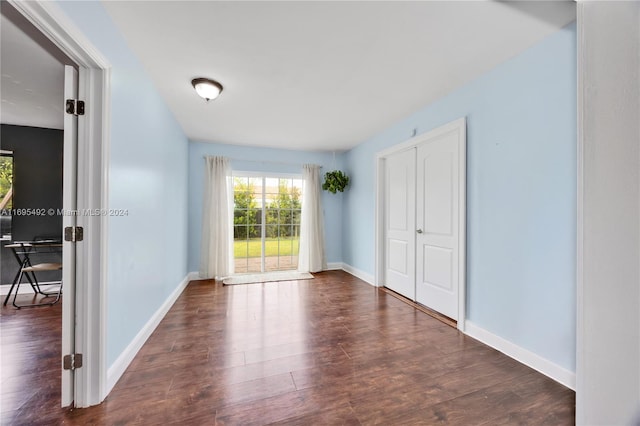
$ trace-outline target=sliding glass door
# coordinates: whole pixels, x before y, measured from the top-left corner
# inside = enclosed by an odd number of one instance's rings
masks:
[[[271,175],[263,176],[246,173],[236,173],[234,177],[234,258],[236,273],[251,273],[282,270],[297,269],[299,242],[302,195],[302,178],[298,176]]]

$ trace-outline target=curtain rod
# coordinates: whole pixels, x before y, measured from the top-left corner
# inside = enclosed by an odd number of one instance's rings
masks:
[[[237,158],[229,157],[225,157],[230,160],[235,161],[240,161],[258,163],[266,164],[287,165],[298,166],[302,167],[305,163],[284,162],[282,161],[260,160],[252,160]],[[205,159],[210,156],[204,155],[203,158],[206,158]],[[323,166],[319,165],[320,168],[323,168]]]

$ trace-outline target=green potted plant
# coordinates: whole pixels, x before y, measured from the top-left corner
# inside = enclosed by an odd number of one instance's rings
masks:
[[[340,170],[334,170],[329,172],[325,173],[324,180],[322,187],[323,190],[326,190],[334,194],[338,191],[342,193],[349,183],[349,177]]]

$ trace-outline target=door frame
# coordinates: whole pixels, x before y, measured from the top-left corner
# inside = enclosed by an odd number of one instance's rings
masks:
[[[86,114],[78,119],[77,207],[80,212],[84,209],[102,209],[108,207],[108,161],[110,118],[110,64],[70,20],[57,3],[51,2],[25,2],[17,0],[7,0],[10,4],[78,65],[79,75],[78,97],[86,102]],[[75,341],[76,353],[83,353],[83,366],[74,372],[74,406],[85,407],[100,403],[106,396],[106,315],[107,233],[108,219],[107,215],[95,216],[78,214],[77,225],[84,227],[84,241],[78,243],[76,255],[76,320]]]
[[[75,352],[75,334],[76,326],[75,322],[76,302],[76,255],[77,243],[63,241],[62,248],[62,285],[64,289],[64,296],[62,300],[62,323],[61,327],[62,335],[62,356]],[[63,166],[62,207],[66,210],[77,210],[77,182],[78,116],[65,112],[63,122]],[[64,65],[64,99],[79,99],[78,90],[79,74],[75,64],[71,65]],[[75,377],[74,370],[62,370],[61,379],[61,403],[63,407],[71,405],[74,401]],[[75,227],[77,223],[77,217],[65,214],[62,218],[62,228]]]
[[[458,272],[459,276],[458,301],[458,313],[457,328],[464,333],[466,314],[466,169],[466,116],[421,134],[412,137],[406,141],[376,153],[375,222],[375,250],[374,285],[380,287],[384,286],[385,266],[384,234],[385,180],[385,160],[389,155],[415,147],[423,143],[427,140],[455,130],[461,133],[458,150],[459,154],[459,242],[459,257]]]

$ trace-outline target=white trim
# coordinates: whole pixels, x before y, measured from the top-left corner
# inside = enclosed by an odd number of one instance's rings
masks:
[[[101,239],[94,243],[101,246],[93,251],[93,256],[100,256],[100,259],[94,258],[95,265],[101,265],[95,273],[95,279],[101,284],[92,299],[97,304],[100,315],[92,316],[99,322],[89,329],[96,334],[93,346],[100,354],[96,364],[99,374],[95,384],[89,385],[92,389],[97,387],[98,395],[88,399],[86,406],[96,404],[104,400],[108,394],[107,387],[107,373],[106,358],[107,336],[106,314],[107,310],[107,293],[108,271],[107,257],[108,249],[108,219],[106,215],[98,218],[97,228]],[[102,70],[102,87],[95,90],[102,96],[102,143],[99,154],[94,152],[94,156],[100,156],[100,162],[96,167],[99,182],[101,182],[101,192],[95,195],[100,197],[97,202],[102,206],[109,206],[109,169],[110,147],[111,99],[111,68]]]
[[[584,84],[587,70],[585,65],[584,6],[583,2],[577,2],[577,47],[577,142],[577,191],[576,208],[577,212],[576,225],[576,424],[585,424],[585,398],[583,390],[585,389],[585,368],[584,357],[586,346],[584,342],[585,332],[584,309],[584,115],[585,111],[584,100],[586,88]]]
[[[373,286],[377,287],[374,280],[374,276],[368,273],[354,267],[343,262],[342,266],[342,270],[360,279]]]
[[[108,206],[107,189],[109,128],[110,124],[110,64],[75,25],[55,2],[29,2],[9,0],[10,4],[77,64],[79,72],[79,95],[88,105],[87,114],[79,119],[78,130],[79,150],[78,165],[78,209],[90,208],[94,209]],[[76,370],[74,382],[75,407],[83,407],[100,403],[106,396],[105,390],[106,308],[107,258],[106,240],[108,223],[106,217],[79,217],[78,226],[85,226],[85,241],[77,248],[76,309],[75,351],[84,354],[84,364],[82,369]]]
[[[78,245],[70,242],[62,242],[62,280],[64,284],[65,297],[62,298],[61,349],[61,356],[73,353],[85,353],[76,351],[76,335],[82,335],[81,331],[85,324],[76,323],[76,301],[82,299],[81,292],[75,291],[82,286],[80,279],[84,265],[82,259],[82,255],[78,251]],[[78,117],[65,113],[63,117],[63,163],[62,208],[75,211],[78,207],[78,180],[77,176],[78,168],[78,139],[79,122]],[[62,407],[72,406],[75,399],[76,375],[74,370],[61,370],[61,403]],[[64,65],[64,99],[78,99],[79,75],[75,65]],[[62,218],[62,228],[79,226],[78,218],[65,214]]]
[[[465,332],[466,320],[466,205],[466,116],[432,130],[413,137],[406,141],[376,153],[375,222],[375,275],[370,283],[377,286],[383,286],[384,268],[384,246],[383,242],[384,228],[384,178],[385,158],[391,155],[414,148],[428,140],[456,130],[460,132],[458,151],[459,151],[459,233],[458,245],[459,249],[458,274],[459,278],[458,299],[458,309],[457,328],[461,331]]]
[[[467,286],[466,282],[466,246],[467,234],[466,223],[467,201],[466,187],[467,173],[467,146],[466,123],[466,117],[454,122],[460,133],[458,140],[458,157],[459,162],[458,169],[459,174],[458,179],[458,186],[459,192],[458,196],[459,206],[458,212],[459,216],[458,239],[458,278],[459,282],[458,291],[458,311],[457,326],[458,330],[464,332],[466,328],[466,290]]]
[[[82,32],[74,25],[60,6],[52,2],[42,2],[14,0],[7,1],[70,58],[79,65],[84,67],[105,69],[112,67],[109,63],[99,52]]]
[[[186,276],[158,309],[151,317],[117,359],[109,368],[107,373],[106,390],[107,395],[111,391],[117,382],[124,373],[139,351],[160,323],[187,286],[190,281],[198,279],[198,272],[190,272]]]
[[[343,263],[341,262],[329,262],[328,264],[327,262],[327,267],[325,270],[329,271],[330,270],[342,270],[343,268]]]
[[[576,381],[576,374],[532,352],[486,330],[467,320],[466,325],[465,334],[491,347],[516,360],[547,376],[569,388],[575,391]]]
[[[466,127],[466,118],[463,117],[447,123],[427,132],[419,134],[411,138],[406,141],[392,146],[376,153],[376,158],[383,158],[393,154],[413,148],[425,141],[445,134],[453,131],[460,127]]]
[[[375,225],[375,230],[374,245],[375,249],[374,268],[374,282],[376,286],[384,287],[385,267],[385,253],[383,248],[384,241],[383,237],[385,224],[384,217],[385,206],[384,206],[385,172],[385,163],[386,159],[378,154],[376,158],[375,203],[374,221]]]

